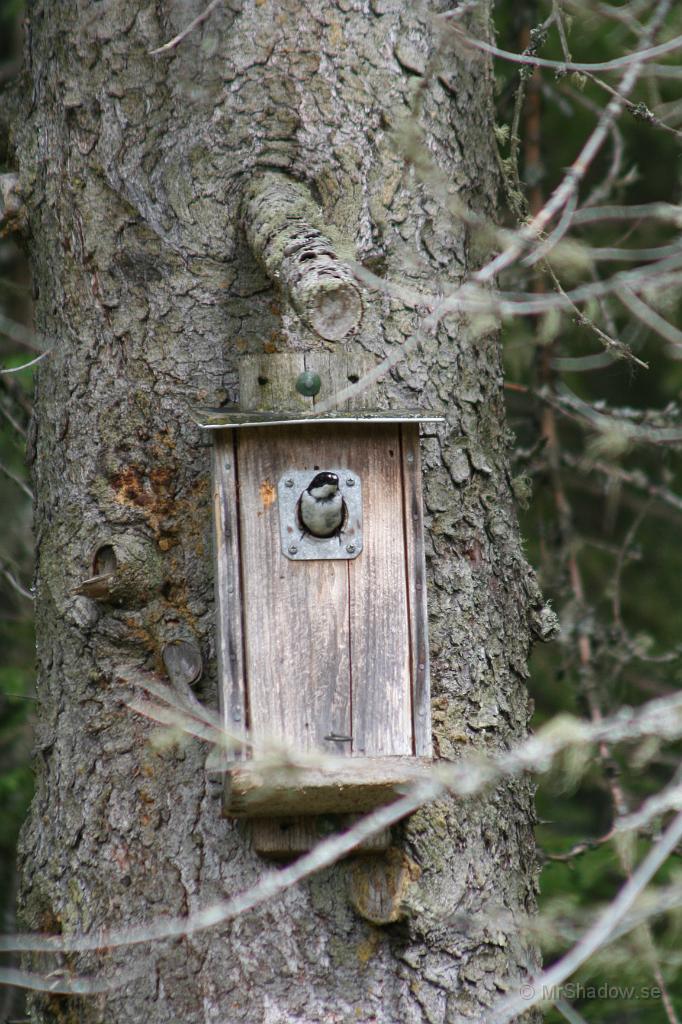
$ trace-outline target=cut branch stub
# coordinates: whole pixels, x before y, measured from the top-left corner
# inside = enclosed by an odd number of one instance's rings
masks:
[[[182,639],[175,639],[164,645],[162,652],[162,659],[171,682],[179,686],[187,685],[191,686],[200,680],[203,670],[203,662],[200,650],[196,643]]]
[[[339,257],[323,223],[323,214],[304,185],[273,172],[259,175],[251,180],[245,191],[242,215],[247,238],[257,258],[271,278],[279,284],[292,306],[312,329],[323,338],[330,341],[340,341],[359,325],[363,313],[362,300],[349,268]]]
[[[163,583],[163,569],[161,557],[153,544],[148,539],[129,535],[122,535],[115,538],[108,538],[96,546],[92,555],[92,575],[80,582],[73,592],[100,602],[131,608],[142,607],[155,597]]]

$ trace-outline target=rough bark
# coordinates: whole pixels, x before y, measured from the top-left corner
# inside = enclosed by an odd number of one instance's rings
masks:
[[[151,727],[126,709],[125,665],[164,673],[163,647],[177,641],[199,646],[204,658],[201,699],[216,703],[208,439],[197,430],[188,408],[236,399],[236,357],[242,352],[323,346],[272,284],[249,249],[240,222],[245,188],[258,170],[276,170],[304,183],[356,258],[391,280],[430,290],[458,282],[483,258],[480,243],[444,210],[439,182],[471,208],[490,214],[495,194],[490,71],[484,59],[455,51],[432,18],[450,2],[407,3],[394,0],[227,0],[172,53],[148,55],[203,10],[203,0],[134,3],[129,0],[33,0],[28,6],[24,118],[14,134],[23,195],[28,211],[38,328],[55,346],[40,368],[31,450],[36,495],[38,667],[37,793],[22,835],[24,927],[66,933],[190,911],[250,885],[266,867],[250,850],[238,825],[220,817],[220,781],[204,774],[205,750],[199,744],[159,749],[150,744]],[[363,864],[350,859],[220,930],[134,951],[139,977],[124,990],[88,1000],[38,996],[32,1001],[33,1020],[160,1024],[206,1022],[449,1022],[485,1019],[485,1007],[536,963],[515,919],[534,907],[535,876],[531,789],[522,781],[466,806],[447,799],[414,815],[394,836],[402,896],[399,922],[377,927],[358,915],[350,899]],[[526,659],[541,600],[521,549],[505,459],[512,439],[505,427],[498,340],[453,317],[382,385],[385,401],[445,411],[449,430],[430,429],[423,440],[435,742],[440,757],[455,758],[473,747],[502,748],[524,735],[529,710]],[[362,324],[342,344],[382,356],[412,332],[416,314],[398,299],[364,293]],[[93,551],[147,549],[153,585],[123,585],[119,604],[73,592],[97,571]],[[128,960],[114,953],[68,958],[68,967],[83,971]]]

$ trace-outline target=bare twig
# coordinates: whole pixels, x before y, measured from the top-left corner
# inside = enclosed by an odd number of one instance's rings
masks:
[[[629,288],[623,288],[617,292],[618,297],[629,310],[635,316],[647,327],[668,342],[671,347],[670,355],[678,359],[682,358],[682,332],[654,310]]]
[[[179,33],[166,43],[159,47],[149,51],[150,55],[158,55],[167,53],[173,50],[195,29],[208,19],[213,11],[224,1],[222,0],[213,0],[206,9],[191,22]]]
[[[0,402],[0,414],[5,417],[5,418],[16,432],[24,439],[27,437],[27,431],[18,421],[13,415],[5,406],[4,404]]]
[[[682,812],[674,820],[660,841],[653,847],[614,900],[600,916],[571,951],[548,970],[532,979],[524,987],[524,994],[517,993],[492,1008],[489,1019],[496,1024],[507,1024],[518,1015],[543,1002],[553,1001],[552,994],[585,962],[612,939],[615,929],[623,920],[635,901],[670,855],[682,837]]]
[[[267,873],[250,889],[228,901],[222,901],[188,916],[162,919],[140,926],[65,937],[21,935],[0,937],[0,951],[83,952],[135,944],[184,935],[216,926],[269,900],[315,872],[335,862],[366,839],[447,792],[468,799],[488,789],[504,778],[518,777],[530,771],[547,772],[565,751],[607,741],[614,743],[656,736],[662,740],[673,740],[682,736],[682,694],[676,693],[670,697],[652,701],[637,710],[623,709],[612,717],[591,724],[563,714],[513,749],[491,757],[473,756],[454,764],[442,762],[435,765],[431,777],[420,780],[399,800],[362,818],[347,832],[324,841],[287,868]],[[327,758],[323,764],[333,766],[335,759]]]
[[[678,36],[666,42],[639,50],[634,53],[603,62],[584,63],[569,61],[559,61],[542,58],[529,54],[520,54],[504,50],[484,41],[467,35],[460,29],[454,29],[463,42],[481,51],[512,62],[553,69],[564,72],[568,71],[589,72],[617,70],[647,61],[664,54],[674,52],[682,48],[682,36]]]
[[[382,808],[363,818],[348,831],[319,843],[313,850],[286,868],[266,873],[254,886],[230,900],[217,902],[207,908],[184,917],[160,919],[149,924],[118,930],[102,931],[90,936],[77,936],[66,938],[33,937],[21,936],[0,938],[0,949],[30,949],[45,952],[66,951],[93,951],[106,947],[128,946],[166,938],[186,935],[217,926],[279,895],[308,876],[334,863],[353,849],[364,840],[394,824],[443,791],[442,784],[435,781],[424,781],[395,803]]]
[[[646,53],[650,52],[648,45],[653,38],[669,9],[671,0],[664,0],[658,6],[642,40],[642,46],[633,54],[618,60],[625,61],[628,67],[619,84],[618,95],[611,98],[601,115],[595,127],[565,175],[544,206],[520,232],[508,247],[473,276],[474,281],[484,284],[493,281],[499,272],[513,264],[517,259],[545,230],[548,225],[576,192],[609,132],[614,121],[623,108],[623,102],[635,86]],[[682,46],[682,36],[677,43]]]
[[[72,975],[66,971],[56,970],[44,975],[22,971],[14,968],[0,967],[0,984],[47,993],[84,996],[103,993],[128,984],[138,976],[130,973],[115,975],[111,980],[102,977],[92,978]]]
[[[0,333],[4,334],[14,342],[23,346],[33,351],[43,354],[45,348],[40,346],[40,339],[36,336],[35,332],[21,324],[14,321],[0,313]]]
[[[682,812],[682,780],[678,771],[676,779],[668,786],[647,800],[634,812],[619,819],[615,825],[615,832],[622,833],[630,831],[640,831],[646,828],[656,819],[672,811]]]
[[[34,595],[23,586],[7,566],[6,564],[0,561],[0,572],[8,581],[16,592],[26,599],[34,602]]]
[[[595,471],[647,494],[674,509],[678,512],[682,512],[682,497],[673,492],[668,488],[661,484],[654,483],[648,479],[645,473],[640,470],[626,470],[614,464],[588,458],[580,459],[565,451],[562,456],[563,461],[571,468],[582,472],[588,472]]]
[[[33,493],[23,480],[0,461],[0,472],[2,472],[13,482],[33,501],[34,496]]]
[[[587,1024],[584,1017],[576,1011],[574,1007],[570,1004],[562,997],[555,1002],[555,1008],[564,1018],[570,1024]]]
[[[559,862],[569,862],[578,856],[595,849],[604,844],[611,841],[615,833],[615,827],[610,829],[605,835],[594,839],[586,839],[573,845],[569,850],[564,853],[558,854],[545,854],[547,860]]]
[[[623,440],[629,443],[643,443],[660,446],[671,445],[678,445],[682,443],[682,426],[666,427],[650,426],[643,422],[636,422],[624,416],[615,413],[607,414],[600,411],[581,399],[564,384],[559,384],[553,394],[546,390],[540,395],[545,401],[559,409],[572,411],[579,417],[592,424],[595,429],[601,432],[612,433],[617,432]]]
[[[574,225],[581,225],[612,220],[630,220],[651,219],[669,222],[676,227],[682,226],[682,206],[660,202],[660,203],[637,204],[628,206],[622,205],[594,206],[578,210],[574,216],[573,221]]]
[[[0,374],[11,374],[20,372],[36,364],[49,355],[50,351],[49,350],[42,353],[30,361],[20,365],[21,366],[0,369]]]
[[[682,132],[667,124],[654,115],[652,111],[642,103],[635,103],[627,98],[623,97],[624,106],[634,117],[647,123],[654,127],[662,130],[673,135],[678,138],[682,138]],[[618,91],[597,76],[588,71],[582,72],[593,82],[598,86],[613,96],[618,95]]]

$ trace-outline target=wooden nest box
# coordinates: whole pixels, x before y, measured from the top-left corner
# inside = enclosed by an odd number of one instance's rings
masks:
[[[243,357],[240,373],[241,409],[206,411],[197,416],[201,426],[214,432],[214,504],[217,635],[221,716],[228,734],[249,735],[226,774],[225,813],[233,817],[258,819],[261,826],[254,834],[258,850],[281,855],[309,847],[317,834],[312,816],[357,814],[394,800],[432,757],[419,432],[419,421],[439,419],[419,413],[347,409],[320,416],[315,411],[315,397],[324,398],[360,374],[349,373],[349,357],[311,352]],[[340,528],[328,536],[314,536],[302,521],[302,496],[319,473],[333,474],[342,500]],[[277,763],[276,751],[285,749],[292,753]]]

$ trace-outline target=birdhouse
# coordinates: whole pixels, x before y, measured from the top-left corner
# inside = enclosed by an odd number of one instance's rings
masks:
[[[240,409],[199,411],[198,423],[213,434],[215,559],[220,710],[227,733],[249,738],[227,770],[224,808],[227,816],[256,819],[255,846],[263,852],[282,855],[310,847],[316,835],[314,817],[362,813],[394,800],[432,755],[419,434],[419,423],[439,419],[416,412],[343,408],[319,416],[315,404],[362,374],[366,364],[355,368],[347,355],[294,353],[243,358],[240,373]],[[263,767],[263,752],[284,747],[303,755],[334,755],[336,768],[309,756],[267,772]]]

